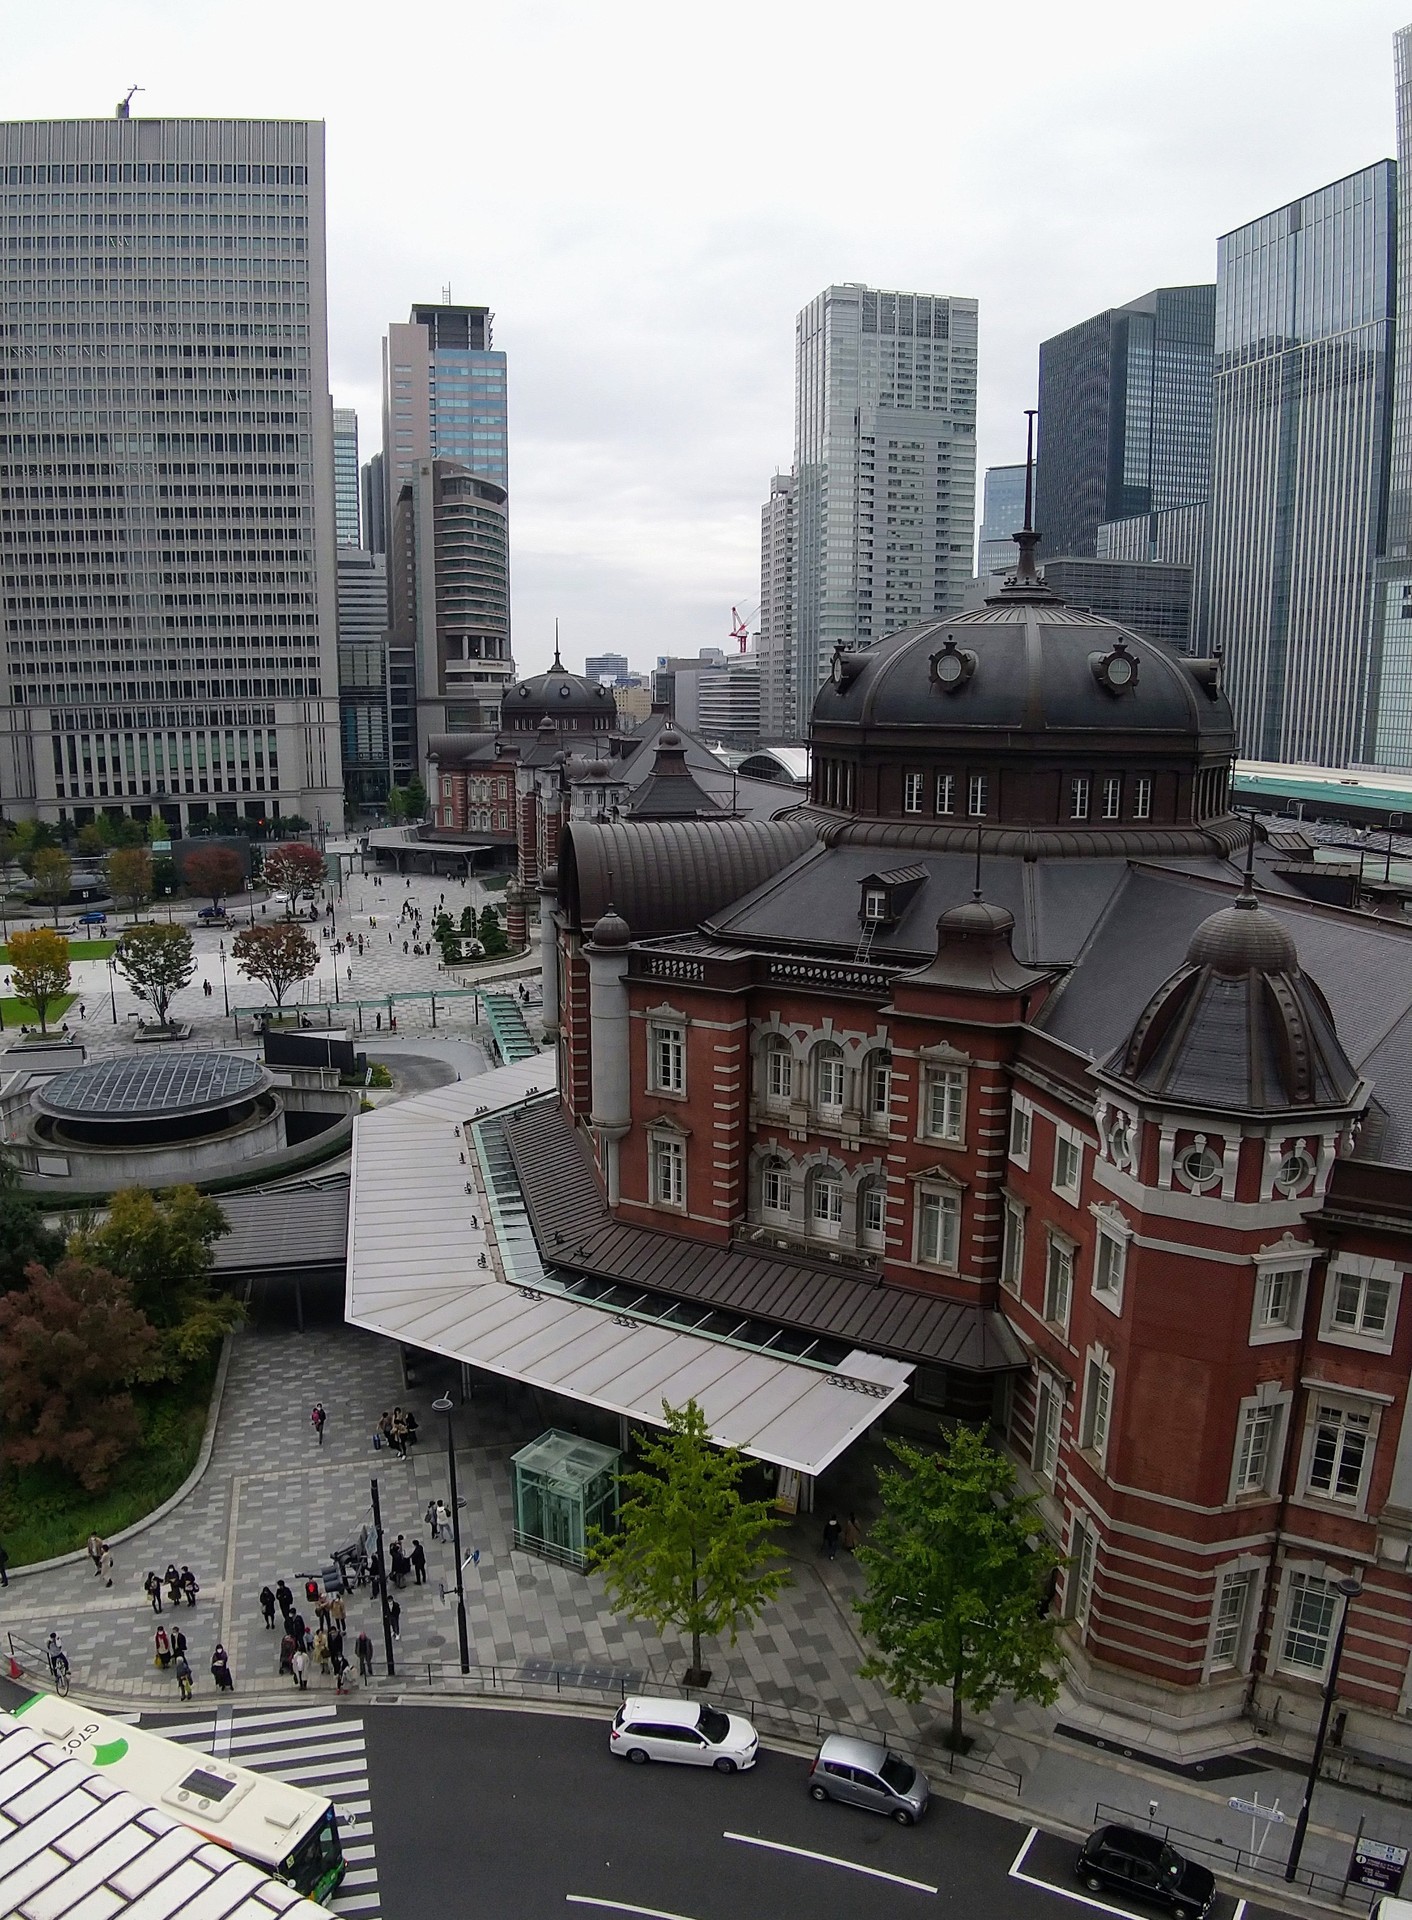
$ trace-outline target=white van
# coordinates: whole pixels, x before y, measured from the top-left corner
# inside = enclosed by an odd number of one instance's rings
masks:
[[[1384,1895],[1375,1902],[1370,1912],[1370,1920],[1412,1920],[1412,1901],[1391,1895]]]

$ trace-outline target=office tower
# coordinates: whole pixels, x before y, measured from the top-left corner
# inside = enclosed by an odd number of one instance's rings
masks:
[[[984,475],[982,517],[979,533],[977,572],[982,579],[996,573],[1006,574],[1013,570],[1019,552],[1012,537],[1024,524],[1026,466],[1022,464],[990,467]]]
[[[759,628],[755,644],[760,676],[760,733],[767,740],[786,742],[802,737],[803,730],[794,697],[794,671],[795,509],[796,489],[794,477],[777,474],[772,478],[769,497],[761,510],[761,559]]]
[[[1036,519],[1044,554],[1095,555],[1099,525],[1204,501],[1209,487],[1215,289],[1210,285],[1159,288],[1124,306],[1103,312],[1042,343],[1039,364],[1039,445],[1036,482]]]
[[[414,305],[408,323],[391,323],[383,345],[383,464],[388,527],[401,489],[423,463],[437,458],[454,460],[502,489],[508,488],[507,366],[505,353],[493,349],[493,313],[486,307]]]
[[[0,591],[5,641],[0,699],[0,793],[11,816],[89,822],[97,811],[161,816],[171,825],[282,813],[341,824],[332,427],[327,367],[323,126],[318,121],[119,119],[0,124]]]
[[[664,690],[669,685],[673,716],[682,727],[700,736],[707,744],[748,749],[757,745],[761,729],[761,678],[758,660],[749,654],[726,654],[717,649],[703,649],[698,659],[672,658],[658,672],[657,685]]]
[[[796,726],[802,731],[837,644],[851,648],[960,606],[971,574],[974,534],[977,301],[882,290],[848,283],[825,289],[797,317],[795,456],[796,507],[794,621]]]
[[[505,489],[476,475],[459,462],[440,459],[421,462],[413,479],[402,483],[393,516],[389,568],[394,766],[413,742],[417,771],[426,765],[428,739],[434,734],[491,731],[499,726],[501,697],[516,675],[510,648],[508,538]],[[415,728],[409,726],[409,707],[415,710]]]
[[[1043,581],[1069,603],[1187,651],[1190,647],[1193,582],[1193,567],[1185,564],[1160,564],[1143,559],[1056,556],[1044,562]]]
[[[360,480],[357,415],[354,409],[335,408],[333,412],[333,444],[336,534],[338,546],[357,548],[360,544]]]
[[[629,666],[627,657],[614,652],[585,658],[585,677],[594,682],[610,681],[616,686],[627,685]]]
[[[1224,651],[1226,684],[1236,713],[1239,749],[1248,758],[1346,765],[1366,758],[1375,742],[1375,573],[1387,502],[1391,362],[1395,290],[1396,166],[1384,160],[1243,226],[1219,240],[1213,451],[1203,649]]]
[[[350,809],[380,806],[386,800],[392,776],[386,556],[342,545],[337,556],[339,697],[344,790]]]
[[[1368,753],[1375,765],[1412,768],[1412,27],[1404,27],[1394,35],[1395,89],[1397,124],[1397,237],[1395,307],[1402,320],[1394,327],[1390,444],[1384,560],[1377,570],[1376,649],[1376,684]]]
[[[361,495],[363,531],[368,551],[380,554],[386,553],[386,498],[384,476],[384,455],[380,452],[363,465],[361,472]]]

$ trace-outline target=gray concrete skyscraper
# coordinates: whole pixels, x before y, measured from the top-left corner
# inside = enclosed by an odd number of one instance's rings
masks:
[[[339,547],[360,547],[360,473],[358,451],[358,426],[356,410],[336,407],[333,412],[333,442],[336,536]]]
[[[299,121],[114,118],[0,124],[0,490],[4,523],[0,568],[4,645],[0,706],[0,792],[10,816],[89,821],[97,811],[163,816],[170,825],[284,813],[341,824],[332,424],[327,378],[323,123]]]
[[[761,509],[761,561],[759,627],[755,645],[760,673],[760,734],[767,740],[786,742],[804,737],[805,727],[797,713],[794,692],[795,659],[794,638],[795,551],[796,543],[795,501],[796,491],[794,476],[776,475],[772,478],[769,499]]]
[[[800,312],[796,327],[794,676],[795,732],[802,731],[836,645],[853,647],[962,606],[974,551],[975,437],[978,307],[974,299],[895,292],[848,283],[827,288]]]
[[[1392,373],[1391,424],[1383,565],[1378,568],[1374,696],[1369,757],[1378,766],[1412,768],[1412,29],[1409,25],[1394,35],[1397,142],[1396,262],[1395,301],[1397,316]]]
[[[1382,160],[1223,236],[1218,245],[1216,375],[1203,648],[1223,650],[1241,751],[1250,758],[1341,766],[1367,759],[1378,751],[1380,682],[1393,686],[1392,659],[1381,670],[1376,645],[1376,575],[1387,505],[1396,243],[1396,166]],[[1406,657],[1403,653],[1402,753],[1406,755]]]
[[[415,478],[421,464],[437,458],[456,461],[503,490],[508,488],[507,357],[493,346],[493,313],[487,307],[417,304],[406,323],[391,323],[383,345],[383,454],[386,501],[385,530],[390,543],[393,513],[402,487]]]

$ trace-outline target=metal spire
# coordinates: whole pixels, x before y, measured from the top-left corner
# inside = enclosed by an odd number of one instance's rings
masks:
[[[982,899],[981,876],[982,841],[982,829],[978,824],[976,833],[975,871],[973,893],[973,901],[979,903]]]
[[[552,670],[563,671],[562,663],[560,655],[559,624],[557,616],[555,622],[555,640],[553,664]]]
[[[1026,409],[1027,439],[1024,527],[1012,536],[1019,548],[1019,557],[1013,578],[1018,583],[1039,584],[1034,555],[1040,537],[1033,527],[1034,428],[1038,409]]]

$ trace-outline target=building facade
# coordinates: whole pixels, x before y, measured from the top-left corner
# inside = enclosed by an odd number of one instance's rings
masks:
[[[587,657],[585,664],[585,677],[592,681],[610,681],[615,687],[627,684],[630,663],[625,655],[613,653]]]
[[[332,412],[328,389],[322,123],[297,121],[132,119],[13,122],[0,128],[0,306],[16,318],[0,351],[0,578],[5,644],[0,709],[0,788],[11,816],[87,822],[99,811],[161,817],[177,830],[198,820],[291,814],[341,824]]]
[[[795,590],[795,515],[796,483],[793,475],[776,475],[772,478],[769,498],[761,510],[761,557],[759,626],[755,645],[760,668],[760,730],[763,738],[787,743],[800,738],[803,730],[795,698],[794,594]]]
[[[793,642],[795,699],[801,714],[807,713],[837,644],[857,646],[962,604],[974,550],[976,369],[978,312],[976,300],[887,291],[851,284],[829,287],[801,310],[796,325]]]
[[[358,452],[358,432],[357,415],[354,409],[335,407],[333,413],[333,445],[336,537],[339,547],[359,548],[360,544],[360,509],[361,479]]]
[[[391,323],[383,344],[383,474],[388,528],[401,489],[425,462],[438,458],[453,460],[503,490],[508,490],[507,357],[493,346],[493,313],[486,307],[414,305],[408,323]]]
[[[1412,316],[1412,27],[1405,27],[1393,36],[1397,138],[1396,271],[1395,304],[1404,324],[1394,326],[1386,530],[1382,561],[1376,570],[1377,694],[1371,729],[1370,759],[1378,766],[1396,768],[1412,767],[1412,327],[1406,316]]]
[[[1045,560],[1044,579],[1065,601],[1188,651],[1191,641],[1193,570],[1189,565],[1159,563],[1141,559],[1055,557]]]
[[[392,780],[388,610],[385,556],[344,545],[338,552],[339,694],[345,796],[351,810],[384,806]]]
[[[1218,244],[1217,362],[1203,646],[1224,653],[1242,753],[1250,758],[1344,766],[1368,759],[1377,740],[1376,575],[1386,516],[1395,292],[1396,167],[1384,160],[1224,235]]]
[[[1036,515],[1045,554],[1095,555],[1099,524],[1204,501],[1209,490],[1215,290],[1211,285],[1159,288],[1122,307],[1099,314],[1041,343],[1039,370],[1040,437],[1036,489]]]
[[[386,530],[386,515],[387,509],[383,454],[379,451],[362,468],[360,477],[363,532],[367,550],[379,554],[385,554],[387,545]]]
[[[1024,526],[1026,466],[1022,464],[988,468],[984,476],[982,518],[978,539],[977,573],[983,580],[992,575],[1009,573],[1016,563],[1016,549],[1013,536]]]

